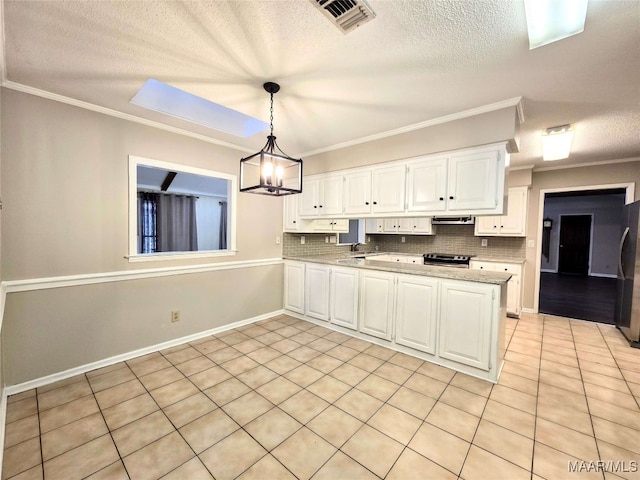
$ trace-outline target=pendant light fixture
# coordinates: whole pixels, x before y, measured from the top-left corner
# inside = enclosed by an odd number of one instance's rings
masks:
[[[290,157],[281,150],[276,143],[276,138],[273,134],[273,95],[280,90],[280,86],[273,82],[267,82],[262,86],[270,95],[270,134],[264,147],[258,152],[248,157],[242,158],[240,162],[240,192],[278,196],[302,193],[302,160]]]

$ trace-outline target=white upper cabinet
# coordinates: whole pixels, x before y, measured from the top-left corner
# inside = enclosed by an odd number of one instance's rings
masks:
[[[328,176],[318,176],[304,179],[303,184],[303,191],[299,207],[300,216],[341,215],[343,212],[343,175],[330,175]]]
[[[371,170],[365,169],[344,174],[344,214],[366,214],[371,213],[371,185],[372,179]]]
[[[480,236],[526,236],[526,230],[528,203],[528,186],[526,186],[508,188],[508,198],[506,210],[506,214],[498,216],[480,216],[476,218],[475,229],[475,235]]]
[[[372,169],[372,213],[396,213],[405,211],[405,192],[406,166],[403,164],[383,167],[376,167]]]
[[[461,211],[493,210],[502,205],[504,192],[504,162],[501,158],[501,152],[495,149],[491,149],[451,156],[449,162],[448,191],[448,212]]]
[[[430,216],[495,215],[503,213],[505,166],[507,155],[505,143],[492,145],[412,159],[305,177],[303,181],[303,192],[298,204],[299,216],[306,218],[332,217],[340,218],[403,217]]]
[[[447,203],[446,199],[447,177],[448,158],[443,157],[441,158],[435,158],[410,164],[408,168],[407,195],[407,210],[411,212],[441,212],[446,210]]]

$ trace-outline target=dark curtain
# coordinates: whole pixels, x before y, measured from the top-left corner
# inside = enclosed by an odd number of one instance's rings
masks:
[[[158,195],[157,214],[157,252],[197,251],[196,204],[197,198],[192,196],[164,194]]]
[[[156,209],[159,195],[155,193],[138,192],[137,202],[138,212],[138,253],[153,253],[157,251]]]
[[[227,250],[227,232],[228,202],[224,201],[219,202],[221,208],[220,215],[219,241],[219,250]]]

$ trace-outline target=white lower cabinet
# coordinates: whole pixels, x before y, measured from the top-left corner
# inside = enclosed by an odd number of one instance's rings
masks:
[[[354,330],[358,329],[358,311],[359,289],[359,273],[357,269],[349,268],[332,267],[331,271],[330,292],[330,322],[334,324]]]
[[[395,342],[402,345],[434,355],[436,354],[436,341],[438,313],[438,301],[439,281],[431,278],[412,275],[399,275],[397,279],[396,302],[396,313]]]
[[[327,321],[338,330],[365,339],[376,336],[376,342],[462,372],[496,382],[501,366],[506,339],[505,324],[505,307],[506,286],[375,270],[290,261],[285,261],[285,310],[302,314],[312,320]]]
[[[439,356],[443,358],[483,370],[489,370],[491,366],[489,361],[493,303],[493,289],[489,286],[481,284],[472,285],[467,282],[443,281],[441,285],[440,300]]]
[[[316,319],[327,321],[329,320],[329,295],[330,273],[330,269],[327,265],[307,264],[305,274],[305,314]]]
[[[507,285],[507,291],[506,306],[507,314],[519,318],[522,310],[522,290],[523,280],[522,282],[523,272],[522,265],[517,263],[494,262],[476,261],[472,260],[470,264],[470,268],[478,270],[496,271],[510,273],[512,276]]]
[[[359,327],[359,331],[373,336],[387,340],[391,340],[394,299],[394,285],[395,275],[390,273],[374,271],[365,271],[363,270],[360,275]]]
[[[305,291],[305,263],[287,261],[284,265],[284,309],[303,314],[305,313],[304,303]]]

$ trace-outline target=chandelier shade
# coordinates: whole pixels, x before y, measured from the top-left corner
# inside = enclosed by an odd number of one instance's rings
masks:
[[[258,152],[240,160],[240,192],[250,193],[274,196],[281,196],[302,193],[302,159],[293,158],[284,153],[277,145],[276,138],[273,134],[273,95],[279,91],[280,86],[272,82],[267,82],[262,86],[270,95],[271,101],[270,134],[264,147]]]

